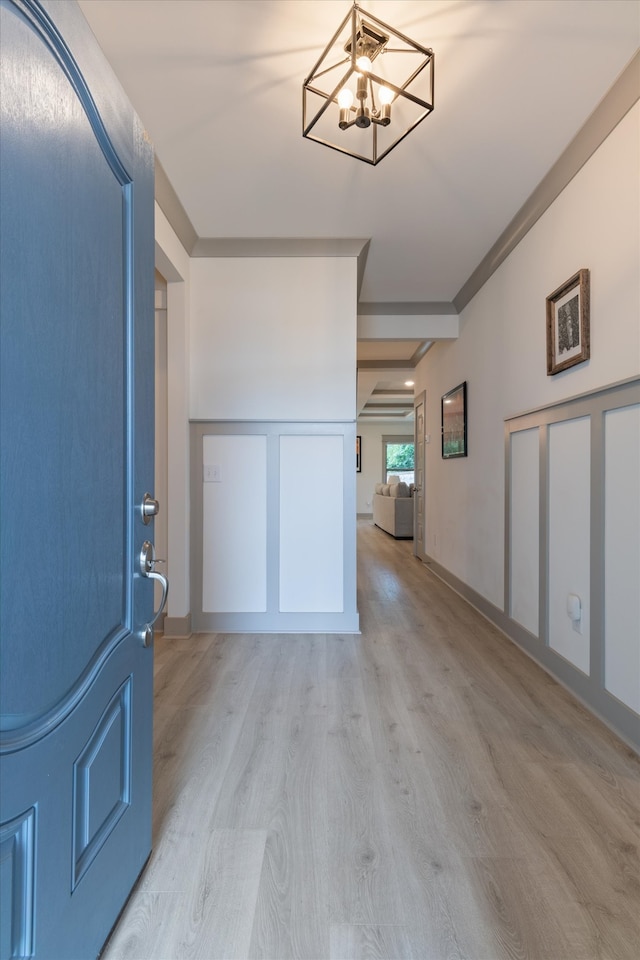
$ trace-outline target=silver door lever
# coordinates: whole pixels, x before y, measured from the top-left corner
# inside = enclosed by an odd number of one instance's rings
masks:
[[[154,569],[156,563],[165,563],[165,560],[156,559],[154,546],[150,541],[146,540],[143,544],[140,555],[140,571],[143,576],[153,580],[157,580],[162,586],[162,595],[160,605],[152,620],[146,624],[142,631],[142,637],[144,646],[149,646],[153,638],[153,628],[165,607],[168,596],[169,583],[167,577]]]

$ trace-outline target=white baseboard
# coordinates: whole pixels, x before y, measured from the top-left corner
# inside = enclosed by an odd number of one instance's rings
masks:
[[[164,616],[163,629],[162,631],[165,637],[176,638],[186,638],[190,637],[192,633],[191,622],[191,613],[181,617],[176,617]]]

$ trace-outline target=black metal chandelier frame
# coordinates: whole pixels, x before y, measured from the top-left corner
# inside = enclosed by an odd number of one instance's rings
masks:
[[[435,55],[432,49],[418,43],[366,11],[354,0],[353,6],[334,34],[303,84],[303,137],[307,138],[375,166],[392,151],[434,108],[434,87]],[[354,125],[371,131],[370,154],[366,155],[351,148],[347,139],[334,142],[319,134],[314,128],[334,104],[339,110],[336,128],[344,132]],[[420,112],[389,146],[379,145],[378,127],[388,127],[392,122],[392,106],[401,97],[417,106]],[[421,60],[402,83],[397,84],[382,76],[376,68],[376,59],[405,53],[420,54]],[[339,102],[339,95],[354,74],[357,82],[355,105],[345,106]],[[409,88],[425,70],[429,71],[426,78],[427,97],[419,96]],[[343,46],[344,54],[330,61],[330,54],[350,21],[350,30]],[[319,109],[312,113],[310,105],[312,97],[322,99]],[[368,58],[370,65],[364,70],[358,66],[358,59],[364,56]],[[405,46],[396,48],[390,45],[391,40],[399,41]],[[380,92],[388,92],[387,103],[381,102]],[[336,71],[340,71],[340,79],[336,82]]]

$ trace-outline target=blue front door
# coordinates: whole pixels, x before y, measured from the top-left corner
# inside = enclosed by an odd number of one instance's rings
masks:
[[[1,76],[0,105],[0,247],[1,634],[0,823],[1,880],[0,956],[84,960],[97,956],[149,854],[151,843],[152,649],[145,642],[145,625],[152,617],[153,585],[140,571],[140,554],[153,526],[143,522],[141,504],[153,476],[153,152],[74,0],[0,0]]]

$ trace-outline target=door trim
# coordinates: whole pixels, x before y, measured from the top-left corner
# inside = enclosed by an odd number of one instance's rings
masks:
[[[426,440],[424,435],[420,443],[418,437],[418,418],[415,413],[418,406],[422,403],[425,414],[423,418],[423,431],[426,424],[426,391],[423,390],[420,394],[414,397],[414,464],[416,464],[420,449],[422,450],[421,465],[422,484],[420,492],[422,498],[424,527],[422,531],[422,538],[423,550],[419,550],[418,525],[417,495],[414,491],[414,522],[413,553],[415,557],[422,561],[427,560],[427,555],[424,550],[426,527],[425,492],[426,482]]]

